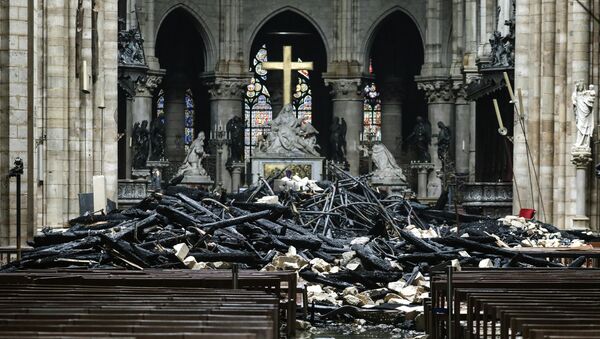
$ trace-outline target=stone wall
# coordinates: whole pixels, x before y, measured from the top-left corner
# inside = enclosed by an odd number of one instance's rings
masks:
[[[515,128],[515,150],[514,155],[515,175],[522,204],[514,203],[515,212],[521,207],[535,207],[541,220],[553,223],[559,227],[570,228],[575,214],[576,198],[575,167],[570,160],[570,151],[575,135],[573,111],[570,98],[575,81],[582,80],[587,84],[596,82],[599,78],[592,76],[597,68],[597,58],[590,59],[592,45],[590,40],[591,32],[597,32],[597,25],[583,7],[575,0],[564,1],[560,0],[517,0],[515,88],[522,89],[526,136],[519,129]],[[587,216],[598,203],[596,195],[591,199],[596,184],[594,177],[588,174],[587,197]],[[527,138],[533,161],[533,166],[528,166],[525,136]],[[598,8],[591,7],[593,1],[581,0],[582,4],[598,13]],[[530,179],[533,184],[533,190],[530,189]],[[515,126],[519,125],[515,115]],[[596,217],[592,216],[594,224]]]
[[[22,179],[22,237],[30,236],[43,226],[64,226],[67,220],[79,214],[78,193],[92,191],[92,175],[105,174],[107,181],[107,196],[116,202],[117,180],[116,116],[117,97],[117,0],[96,0],[98,15],[98,77],[90,79],[89,94],[81,92],[81,77],[75,77],[82,70],[76,66],[76,24],[77,0],[60,0],[40,3],[34,0],[32,40],[33,52],[31,80],[28,76],[28,0],[1,0],[0,5],[0,245],[14,244],[15,208],[15,189],[14,178],[9,182],[5,175],[12,166],[15,157],[20,156],[25,162],[25,173]],[[92,0],[84,0],[81,5],[84,10],[81,49],[81,60],[87,60],[88,75],[92,70]],[[31,85],[33,109],[28,110],[28,85]]]

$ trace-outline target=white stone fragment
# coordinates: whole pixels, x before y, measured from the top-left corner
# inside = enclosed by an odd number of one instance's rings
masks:
[[[487,268],[494,267],[494,265],[491,259],[487,258],[482,260],[481,260],[478,265],[479,268]]]
[[[312,265],[311,269],[313,272],[320,273],[329,272],[331,269],[331,265],[327,262],[324,260],[320,258],[315,258],[310,261],[311,267]]]
[[[193,268],[197,263],[196,258],[192,256],[187,256],[183,261],[184,265],[185,265],[189,268]]]
[[[187,256],[189,252],[189,247],[184,243],[180,243],[173,246],[174,251],[175,249],[175,254],[177,258],[179,258],[182,263]]]
[[[365,236],[366,237],[358,237],[353,239],[350,243],[352,245],[358,244],[361,245],[367,244],[369,242],[370,238]]]
[[[278,196],[272,195],[274,196],[265,196],[261,198],[256,201],[257,203],[268,204],[277,204],[279,203],[279,199]]]

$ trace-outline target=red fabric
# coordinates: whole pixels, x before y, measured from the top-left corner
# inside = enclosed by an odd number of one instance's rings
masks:
[[[519,213],[519,217],[523,217],[527,219],[533,219],[534,216],[537,210],[533,209],[522,208]]]

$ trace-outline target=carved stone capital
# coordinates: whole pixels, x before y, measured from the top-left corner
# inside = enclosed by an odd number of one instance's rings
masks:
[[[438,79],[427,79],[417,80],[418,89],[424,91],[427,99],[428,103],[448,103],[453,102],[455,98],[452,84],[453,84],[452,80],[448,78],[444,79]]]
[[[571,162],[577,167],[586,167],[590,164],[592,160],[592,156],[591,149],[590,147],[573,147],[571,151]]]
[[[461,81],[454,81],[452,84],[453,95],[454,95],[456,101],[459,101],[466,102],[466,99],[467,95],[466,90],[467,85]]]
[[[351,100],[362,99],[363,97],[361,85],[362,85],[362,80],[359,78],[326,78],[325,81],[326,85],[331,87],[330,93],[333,99],[344,100],[344,99]]]
[[[211,100],[231,100],[233,99],[242,100],[246,87],[249,81],[243,78],[234,78],[214,77],[214,78],[206,80],[204,84],[208,87],[208,91]]]
[[[138,78],[135,84],[136,93],[139,95],[152,95],[153,91],[159,86],[163,79],[163,75],[150,74]]]

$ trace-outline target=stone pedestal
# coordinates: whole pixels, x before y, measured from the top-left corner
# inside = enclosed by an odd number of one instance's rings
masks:
[[[232,162],[229,166],[229,170],[231,174],[231,193],[238,193],[241,183],[241,175],[242,171],[245,167],[245,163],[243,162]]]
[[[139,179],[148,180],[151,174],[150,171],[150,169],[145,168],[143,169],[132,169],[131,172],[131,176],[135,179]]]
[[[159,161],[147,161],[147,165],[150,169],[150,182],[149,189],[156,191],[160,191],[162,184],[162,175],[165,168],[170,166],[169,162],[165,160]]]
[[[214,181],[208,176],[189,175],[185,175],[181,183],[188,186],[193,187],[195,188],[199,186],[203,186],[206,188],[213,185]]]
[[[435,166],[431,163],[424,163],[412,161],[410,165],[410,168],[417,171],[418,182],[417,189],[417,198],[426,198],[427,194],[428,174]]]
[[[587,171],[592,159],[591,149],[588,147],[574,147],[571,153],[572,157],[571,161],[576,167],[576,214],[573,220],[572,229],[590,229],[590,220],[586,213],[586,209],[587,203],[586,199],[587,191]]]
[[[332,92],[333,116],[345,119],[347,125],[346,140],[346,159],[349,165],[349,170],[352,175],[358,175],[359,171],[360,153],[359,136],[362,131],[363,123],[363,104],[364,100],[360,86],[361,82],[361,77],[347,78],[325,77],[326,84],[332,86]]]
[[[293,157],[277,154],[275,155],[264,155],[251,157],[252,184],[258,182],[259,177],[269,177],[273,172],[277,170],[281,171],[285,169],[290,170],[293,175],[297,175],[301,177],[308,177],[309,179],[319,181],[323,179],[323,167],[324,157],[317,157],[303,156]]]

